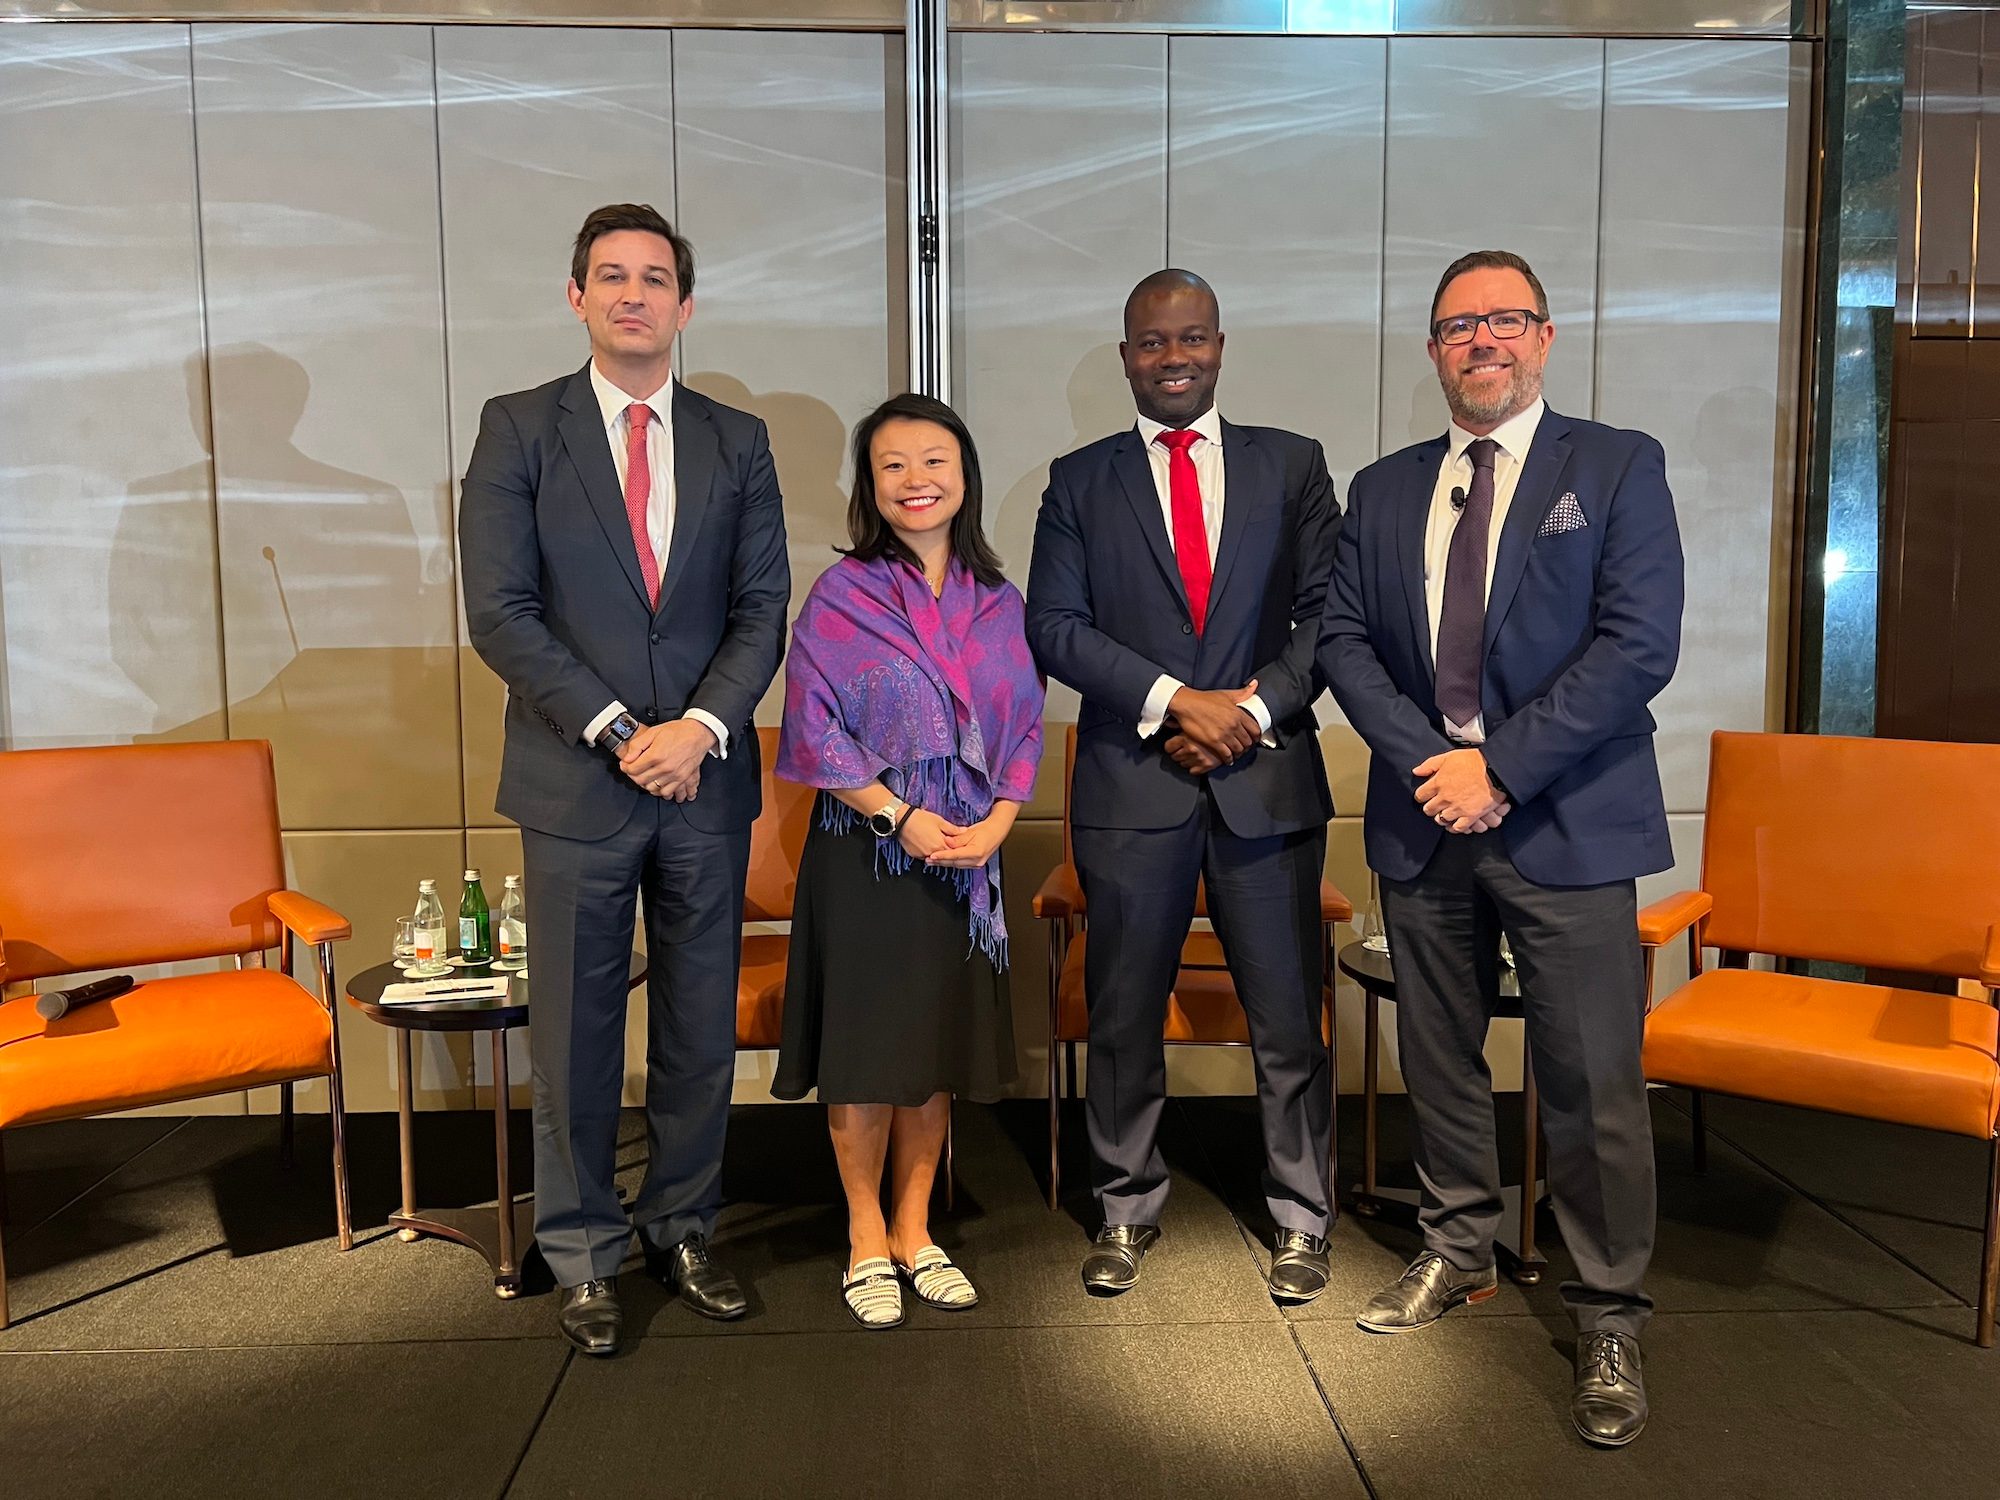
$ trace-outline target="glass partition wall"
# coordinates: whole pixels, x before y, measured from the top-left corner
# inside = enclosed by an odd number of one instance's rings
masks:
[[[1785,7],[1711,4],[1703,33],[1675,6],[1534,5],[1542,35],[1461,5],[1162,4],[1134,27],[1124,5],[679,4],[667,18],[545,4],[513,23],[447,3],[335,22],[213,6],[170,21],[70,20],[0,26],[0,269],[0,725],[4,748],[234,736],[274,742],[294,879],[356,920],[350,965],[376,953],[420,876],[475,863],[491,878],[519,868],[516,836],[492,813],[503,689],[467,647],[452,544],[456,493],[484,399],[576,368],[586,349],[562,298],[570,235],[598,202],[652,200],[695,240],[697,310],[678,360],[688,384],[767,419],[786,495],[797,599],[843,537],[846,432],[882,396],[913,384],[952,398],[980,438],[993,539],[1021,582],[1048,460],[1132,420],[1116,352],[1123,295],[1146,272],[1179,263],[1217,286],[1228,335],[1223,412],[1319,437],[1341,485],[1376,456],[1441,431],[1446,415],[1422,349],[1427,303],[1441,267],[1465,248],[1516,248],[1538,267],[1558,329],[1547,394],[1560,411],[1650,431],[1665,444],[1689,557],[1688,635],[1680,675],[1660,704],[1662,762],[1685,876],[1698,856],[1709,730],[1782,725],[1802,358],[1807,343],[1816,22]],[[1061,736],[1010,853],[1019,1037],[1038,1052],[1046,1013],[1039,934],[1025,901],[1059,849]],[[1322,699],[1338,811],[1328,871],[1350,894],[1367,889],[1358,836],[1365,751]],[[394,1101],[386,1043],[352,1031],[352,1104]],[[475,1060],[440,1046],[419,1078],[428,1103],[469,1103]],[[1247,1059],[1181,1062],[1183,1087],[1247,1083]],[[767,1061],[743,1059],[740,1097],[761,1097]],[[32,19],[31,0],[4,0],[0,18]]]

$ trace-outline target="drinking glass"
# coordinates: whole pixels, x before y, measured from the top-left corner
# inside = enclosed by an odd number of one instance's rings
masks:
[[[397,919],[396,933],[392,950],[392,956],[396,969],[407,970],[414,966],[416,959],[415,924],[413,916],[405,916]]]
[[[1364,949],[1377,953],[1388,953],[1389,943],[1382,916],[1377,876],[1371,870],[1370,877],[1370,895],[1362,926],[1362,941]]]

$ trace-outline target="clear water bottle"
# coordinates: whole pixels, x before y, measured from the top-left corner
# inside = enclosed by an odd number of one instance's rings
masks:
[[[527,960],[527,934],[524,897],[519,876],[506,876],[496,929],[498,966],[511,969],[525,967]]]
[[[420,880],[419,897],[414,915],[415,965],[411,972],[420,976],[437,974],[446,970],[448,934],[444,910],[437,892],[435,879]]]

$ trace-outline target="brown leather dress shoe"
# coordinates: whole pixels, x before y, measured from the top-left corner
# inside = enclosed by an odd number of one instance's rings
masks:
[[[1646,1425],[1648,1410],[1639,1340],[1631,1335],[1603,1329],[1579,1333],[1571,1413],[1576,1432],[1592,1445],[1621,1448],[1638,1437]]]
[[[584,1354],[596,1357],[611,1356],[618,1351],[622,1329],[622,1311],[613,1279],[595,1279],[563,1289],[559,1315],[559,1325],[564,1335]]]
[[[747,1299],[735,1277],[713,1261],[705,1236],[693,1232],[669,1251],[647,1253],[647,1269],[697,1314],[725,1322],[742,1317],[747,1310]]]

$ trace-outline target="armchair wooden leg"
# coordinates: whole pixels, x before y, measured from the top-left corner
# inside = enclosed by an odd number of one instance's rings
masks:
[[[289,1080],[280,1084],[281,1115],[280,1162],[282,1168],[289,1171],[295,1164],[295,1084]]]
[[[0,1235],[0,1329],[6,1328],[10,1321],[8,1307],[3,1235]],[[0,1135],[0,1231],[4,1230],[6,1220],[4,1184],[5,1180],[4,1135]]]
[[[339,1025],[339,1012],[331,943],[322,943],[317,948],[321,995],[327,1010],[330,1026],[331,1071],[329,1077],[329,1109],[333,1148],[333,1165],[339,1250],[351,1250],[354,1242],[351,1198],[346,1145],[342,1052]]]
[[[1532,1057],[1524,1042],[1522,1062],[1524,1127],[1523,1138],[1523,1159],[1518,1243],[1521,1268],[1515,1278],[1523,1284],[1537,1284],[1540,1279],[1539,1256],[1535,1241],[1536,1216],[1538,1203],[1536,1189],[1540,1174],[1539,1094],[1534,1075]]]
[[[2000,1298],[2000,1138],[1996,1138],[1991,1149],[1981,1278],[1976,1326],[1976,1344],[1982,1348],[1991,1348],[1995,1340],[1995,1314],[1996,1298]],[[0,1303],[0,1318],[4,1318],[4,1305]]]
[[[1059,1148],[1061,1096],[1059,1086],[1059,995],[1060,975],[1063,958],[1059,924],[1051,922],[1049,956],[1049,1036],[1047,1050],[1047,1091],[1049,1163],[1047,1204],[1051,1212],[1059,1206],[1060,1180]]]
[[[1707,1171],[1707,1152],[1704,1093],[1698,1089],[1690,1089],[1692,1131],[1692,1168],[1698,1175]]]

